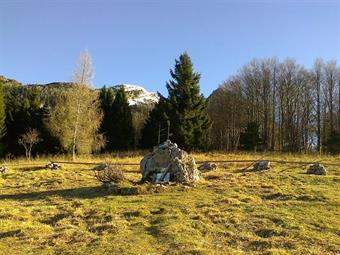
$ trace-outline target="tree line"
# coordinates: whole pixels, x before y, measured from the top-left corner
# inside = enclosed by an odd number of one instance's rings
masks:
[[[150,148],[168,138],[164,136],[164,132],[150,130],[150,125],[164,129],[165,124],[171,123],[171,139],[177,141],[180,146],[189,149],[199,149],[204,147],[204,143],[210,123],[206,110],[207,102],[200,92],[199,85],[200,74],[194,72],[191,60],[187,53],[182,54],[171,72],[172,79],[167,84],[169,95],[167,99],[160,95],[161,100],[150,113],[150,109],[143,107],[133,112],[128,102],[128,97],[123,87],[116,89],[104,87],[98,91],[92,87],[93,69],[91,57],[88,52],[83,52],[80,57],[79,61],[70,83],[56,83],[43,86],[29,85],[23,86],[14,80],[10,80],[0,76],[0,129],[1,155],[9,157],[26,154],[29,159],[32,154],[45,154],[68,153],[75,159],[77,154],[97,153],[130,150],[138,148]],[[164,110],[161,119],[153,119],[154,111]],[[161,140],[157,141],[158,136]]]
[[[242,67],[238,73],[224,82],[209,98],[209,115],[213,121],[213,125],[209,137],[210,148],[228,151],[236,151],[240,149],[272,151],[303,152],[307,153],[314,151],[339,153],[340,149],[340,70],[335,61],[324,61],[318,58],[311,69],[307,69],[291,58],[281,62],[272,57],[272,59],[254,60]]]
[[[159,95],[159,102],[152,108],[140,108],[137,112],[129,106],[127,95],[123,87],[116,89],[103,87],[99,90],[92,88],[93,70],[91,55],[84,51],[74,72],[72,81],[68,83],[56,83],[43,86],[29,85],[23,86],[14,80],[10,80],[0,76],[0,154],[8,157],[22,155],[43,154],[69,153],[75,158],[77,154],[88,153],[98,153],[139,149],[149,149],[168,138],[187,150],[215,150],[232,151],[245,150],[302,152],[306,153],[314,151],[340,153],[340,70],[335,61],[316,60],[312,69],[306,69],[291,58],[281,62],[275,59],[254,60],[242,67],[238,73],[224,82],[207,99],[200,93],[200,74],[194,71],[192,61],[187,53],[181,54],[170,71],[170,79],[166,84],[168,96]]]

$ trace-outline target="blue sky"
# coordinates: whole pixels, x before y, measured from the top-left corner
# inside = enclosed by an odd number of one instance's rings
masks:
[[[24,83],[44,83],[70,80],[81,50],[88,49],[92,56],[96,74],[94,84],[98,87],[122,83],[138,84],[152,91],[159,91],[166,94],[165,82],[170,78],[169,69],[173,67],[174,61],[182,52],[187,51],[193,60],[195,70],[201,73],[201,90],[207,97],[224,80],[235,73],[245,64],[254,58],[278,57],[281,61],[290,56],[307,67],[311,67],[315,58],[335,59],[340,63],[340,0],[322,0],[316,1],[294,0],[246,0],[242,1],[192,0],[155,1],[139,0],[112,1],[96,0],[0,0],[0,74],[16,79]]]

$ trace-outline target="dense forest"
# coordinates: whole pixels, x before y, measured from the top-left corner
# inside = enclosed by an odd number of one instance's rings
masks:
[[[108,153],[116,151],[139,149],[148,149],[169,138],[187,150],[211,150],[234,151],[242,150],[257,151],[340,153],[340,70],[335,61],[316,60],[312,69],[307,69],[290,58],[281,63],[276,59],[254,60],[242,67],[238,73],[224,82],[207,98],[201,94],[199,84],[201,75],[193,70],[193,63],[186,52],[181,55],[170,72],[170,79],[166,85],[168,96],[159,95],[158,103],[150,105],[133,106],[128,105],[128,96],[123,87],[119,88],[105,87],[96,90],[91,84],[93,77],[93,69],[90,53],[84,52],[81,56],[71,82],[42,85],[23,85],[16,81],[0,76],[0,152],[3,157],[26,155],[69,153],[75,158],[78,153]]]

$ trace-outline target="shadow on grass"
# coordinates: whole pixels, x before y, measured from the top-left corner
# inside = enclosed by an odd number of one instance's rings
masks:
[[[0,195],[0,200],[6,200],[4,199],[15,200],[37,200],[46,198],[52,196],[59,196],[65,198],[84,198],[82,199],[91,198],[102,197],[111,195],[112,196],[122,196],[143,195],[155,192],[161,192],[157,189],[161,187],[148,187],[136,185],[134,186],[114,186],[107,188],[102,186],[86,187],[82,187],[69,189],[57,190],[39,191],[35,192],[14,194],[4,194]]]
[[[20,167],[21,172],[22,171],[26,171],[24,172],[29,171],[34,171],[47,170],[46,167],[42,166],[31,166],[29,167]]]
[[[19,229],[16,230],[4,232],[0,232],[0,239],[9,237],[22,236],[21,230]]]
[[[0,195],[0,200],[10,199],[11,200],[34,200],[43,199],[50,196],[60,196],[64,198],[92,198],[105,196],[110,195],[116,195],[115,193],[104,189],[104,188],[100,186],[96,186],[94,187],[84,187],[68,189],[58,190],[40,191],[27,193],[11,194],[6,194]]]

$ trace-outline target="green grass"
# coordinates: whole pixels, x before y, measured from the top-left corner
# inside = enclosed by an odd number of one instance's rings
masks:
[[[9,173],[0,177],[0,254],[12,255],[19,254],[261,254],[265,255],[308,254],[339,254],[340,248],[340,167],[328,166],[328,176],[305,175],[306,167],[290,168],[294,165],[273,164],[269,171],[261,172],[239,171],[247,164],[219,164],[218,170],[203,174],[201,180],[191,188],[180,185],[164,187],[135,184],[141,177],[136,167],[123,167],[126,177],[130,182],[122,183],[118,194],[103,189],[88,166],[74,166],[64,165],[62,170],[57,171],[47,170],[32,166],[10,167]],[[195,155],[196,160],[237,159],[250,159],[263,157],[263,155],[245,154],[228,154],[211,153]],[[340,158],[296,155],[273,155],[267,154],[266,158],[297,160],[319,160],[336,163]],[[139,162],[141,156],[126,155],[122,157],[113,157],[116,162]],[[100,161],[111,159],[107,156],[84,159],[88,161]],[[43,158],[36,161],[46,162]]]

